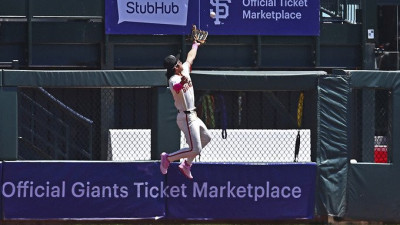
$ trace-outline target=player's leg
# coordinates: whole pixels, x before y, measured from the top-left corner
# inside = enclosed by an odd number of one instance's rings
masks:
[[[203,148],[211,141],[211,137],[210,133],[208,129],[204,123],[201,119],[197,119],[201,122],[199,122],[200,131],[200,135],[202,147]]]
[[[192,154],[192,149],[190,145],[189,144],[189,148],[183,148],[175,152],[168,154],[165,152],[162,153],[161,156],[160,170],[162,174],[167,174],[168,169],[171,161],[172,162],[178,160],[181,158],[191,157],[193,153]],[[190,138],[188,126],[188,121],[187,123],[185,116],[183,120],[178,114],[177,120],[177,124],[178,126],[185,135],[188,145],[190,142]]]
[[[195,154],[189,157],[187,157],[187,161],[190,165],[194,161],[195,157],[201,153],[203,146],[204,142],[202,139],[202,133],[201,135],[202,130],[202,126],[205,126],[203,122],[199,119],[198,119],[196,115],[193,115],[193,119],[190,125],[190,128],[192,136],[192,142],[193,150]]]
[[[202,148],[202,144],[201,140],[200,129],[201,121],[197,119],[197,115],[191,115],[190,118],[190,122],[188,132],[190,136],[190,146],[192,146],[192,155],[187,157],[186,158],[179,166],[180,171],[189,179],[193,179],[193,177],[191,173],[191,168],[194,158],[201,152]]]
[[[199,150],[199,155],[202,150],[211,140],[211,136],[206,126],[202,120],[197,118],[196,123],[198,123],[199,130],[200,136],[201,147],[202,147],[200,151]],[[190,164],[194,161],[195,157],[197,157],[197,155],[193,157],[188,157],[187,160]]]
[[[190,115],[187,115],[185,119],[183,120],[178,120],[177,123],[179,127],[184,134],[185,135],[186,141],[189,146],[188,148],[183,148],[175,152],[169,154],[168,158],[170,162],[178,160],[182,158],[188,158],[190,159],[196,157],[196,156],[201,150],[201,146],[199,130],[198,125],[192,121]],[[191,160],[190,163],[192,162]]]

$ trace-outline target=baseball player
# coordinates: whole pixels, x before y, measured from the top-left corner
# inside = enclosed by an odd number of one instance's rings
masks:
[[[207,128],[201,119],[196,116],[194,91],[190,75],[191,67],[196,56],[198,48],[200,44],[195,41],[187,56],[186,62],[182,63],[177,56],[169,55],[164,60],[164,66],[167,70],[166,74],[168,81],[169,88],[173,96],[175,106],[178,111],[177,118],[177,124],[180,129],[185,135],[187,143],[190,146],[187,148],[183,148],[175,152],[167,154],[164,151],[161,155],[160,169],[162,174],[166,174],[171,161],[172,162],[183,158],[185,159],[179,166],[180,171],[189,179],[193,179],[191,172],[191,167],[194,159],[210,141],[211,139]]]

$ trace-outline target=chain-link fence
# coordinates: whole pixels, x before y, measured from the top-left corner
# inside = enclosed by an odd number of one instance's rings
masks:
[[[385,163],[391,163],[391,147],[392,137],[391,133],[392,123],[392,94],[391,90],[377,89],[356,89],[353,91],[354,95],[354,106],[353,119],[354,123],[353,132],[354,141],[353,146],[353,153],[352,158],[360,162]]]
[[[108,155],[107,160],[118,161],[145,160],[151,160],[151,129],[111,129],[109,132],[109,142]]]
[[[19,135],[20,139],[19,152],[20,159],[58,159],[95,160],[104,159],[116,161],[151,160],[151,154],[152,110],[158,109],[152,104],[152,92],[150,88],[19,88],[19,95],[19,119]],[[313,91],[196,91],[196,104],[198,115],[205,123],[209,129],[213,139],[211,143],[202,150],[201,161],[210,162],[286,162],[299,161],[303,162],[312,161],[312,133],[315,132],[316,99]],[[186,143],[185,138],[181,135],[180,146],[184,147]],[[165,151],[171,152],[178,149],[169,149]]]
[[[309,114],[305,115],[304,110],[304,93],[297,91],[218,91],[198,91],[196,105],[199,118],[201,118],[209,129],[212,140],[203,150],[200,157],[197,158],[202,161],[213,162],[278,162],[311,161],[311,130],[305,128],[310,126]],[[181,147],[186,147],[188,145],[183,134],[181,136]],[[306,107],[310,106],[309,102],[311,93],[307,93]],[[302,123],[306,116],[305,127]]]
[[[135,148],[150,150],[149,134],[151,126],[151,88],[48,88],[19,88],[18,94],[19,98],[19,158],[28,160],[45,159],[93,160],[122,158]],[[125,151],[118,156],[109,151],[108,144],[110,133],[114,129],[138,129],[140,135],[130,136],[121,136],[121,141],[134,140],[135,144],[127,143],[124,147]],[[147,152],[146,158],[139,159],[150,159]],[[140,142],[142,138],[146,141]]]
[[[59,160],[66,159],[93,159],[92,147],[93,121],[75,111],[58,100],[41,87],[34,89],[20,89],[19,94],[19,159],[55,159]]]

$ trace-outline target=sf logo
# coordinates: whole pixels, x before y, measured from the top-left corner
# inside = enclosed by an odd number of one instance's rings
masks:
[[[226,19],[229,15],[229,7],[227,3],[231,3],[231,0],[210,0],[210,4],[216,9],[210,9],[210,13],[214,11],[216,15],[215,14],[215,19],[214,24],[216,25],[220,25],[221,23],[220,19]]]

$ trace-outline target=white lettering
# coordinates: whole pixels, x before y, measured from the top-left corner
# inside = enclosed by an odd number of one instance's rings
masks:
[[[243,185],[234,185],[229,181],[227,181],[226,185],[217,186],[211,185],[211,186],[206,182],[200,184],[196,182],[193,183],[193,197],[210,198],[224,198],[226,195],[226,198],[249,198],[256,202],[263,198],[300,198],[301,196],[301,188],[297,186],[293,187],[287,186],[270,186],[270,182],[268,180],[265,186],[255,186],[251,184]]]
[[[2,189],[2,193],[4,197],[9,198],[14,196],[15,192],[15,185],[11,182],[5,182],[3,185]],[[9,186],[10,192],[8,192],[6,191],[8,186]]]
[[[295,198],[300,198],[301,196],[301,188],[297,186],[295,186],[292,190],[292,196]]]
[[[170,195],[175,198],[180,196],[180,188],[177,186],[172,186],[170,191]]]
[[[155,186],[154,186],[150,188],[150,196],[153,198],[157,198],[159,194],[158,193],[159,189]],[[155,194],[154,192],[155,190]]]
[[[73,196],[78,198],[84,196],[84,190],[81,190],[84,188],[84,184],[80,182],[77,182],[72,185],[72,189],[71,192]]]
[[[308,3],[307,1],[309,0],[280,0],[281,2],[281,6],[288,7],[308,7]]]
[[[200,189],[197,182],[194,182],[193,185],[193,197],[202,197],[200,196],[206,197],[207,195],[207,182],[204,182]]]
[[[284,186],[281,191],[281,196],[284,198],[289,198],[290,196],[290,188],[288,186]],[[286,193],[285,195],[285,191],[286,189]]]
[[[276,0],[242,0],[242,5],[245,7],[275,7],[276,5]]]
[[[257,203],[258,199],[258,198],[262,198],[265,194],[265,190],[264,188],[260,186],[256,186],[255,188],[255,192],[254,201],[256,201]]]
[[[11,182],[5,182],[2,187],[2,193],[4,197],[30,198],[36,197],[39,198],[45,197],[48,198],[56,198],[65,197],[65,181],[62,181],[61,185],[53,185],[48,181],[43,185],[37,185],[32,181],[18,181],[17,185]]]
[[[211,186],[210,188],[209,197],[213,198],[217,198],[219,197],[219,193],[218,188],[217,186]]]
[[[172,2],[170,4],[166,4],[163,2],[149,2],[143,3],[145,2],[138,2],[130,1],[126,3],[126,12],[130,14],[169,14],[173,13],[174,14],[178,14],[180,10],[179,6]]]
[[[136,190],[136,197],[139,198],[143,197],[146,198],[158,198],[158,197],[162,198],[166,198],[173,197],[174,198],[182,196],[183,197],[187,197],[187,195],[185,191],[187,187],[184,183],[180,186],[164,186],[164,182],[160,182],[160,186],[151,185],[147,182],[134,182],[133,185],[135,186]]]
[[[44,187],[43,186],[39,186],[35,188],[35,196],[40,198],[44,196]],[[41,191],[41,193],[38,192]]]
[[[244,10],[242,12],[242,18],[245,19],[255,20],[262,19],[271,19],[276,21],[283,20],[298,20],[302,19],[302,15],[301,12],[288,12],[284,10],[278,11],[266,11],[262,10],[258,11]]]
[[[185,26],[187,22],[188,0],[170,1],[148,0],[116,0],[118,8],[118,23],[127,22],[152,23],[157,24],[161,24],[180,25]]]
[[[111,186],[105,185],[100,186],[96,185],[93,185],[89,182],[84,183],[82,182],[77,182],[72,185],[71,189],[71,193],[73,197],[79,198],[83,197],[90,198],[125,198],[128,196],[127,187],[125,186],[120,186],[116,184],[110,185]],[[52,193],[53,191],[52,195],[59,195],[60,191],[58,188],[53,188]]]

